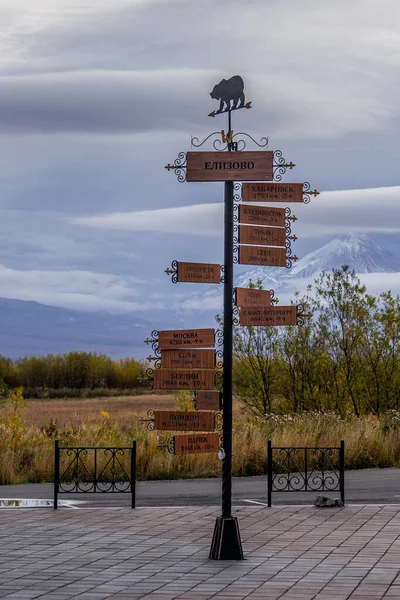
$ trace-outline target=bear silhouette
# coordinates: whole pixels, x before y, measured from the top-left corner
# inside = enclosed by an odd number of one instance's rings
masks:
[[[243,78],[237,75],[227,80],[223,79],[215,86],[210,94],[211,98],[220,100],[220,106],[217,112],[223,112],[225,103],[226,106],[225,111],[238,107],[240,101],[242,107],[245,103],[244,86]]]

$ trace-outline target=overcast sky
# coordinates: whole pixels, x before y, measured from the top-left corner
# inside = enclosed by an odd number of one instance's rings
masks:
[[[163,271],[173,259],[222,263],[223,184],[180,183],[162,167],[190,148],[191,134],[200,138],[227,126],[223,117],[206,117],[219,104],[208,95],[216,82],[240,73],[245,81],[246,99],[253,102],[253,110],[234,113],[233,128],[259,137],[269,136],[269,149],[280,149],[297,167],[285,176],[285,181],[306,181],[323,192],[307,206],[295,206],[296,255],[302,256],[340,233],[369,232],[385,247],[400,256],[399,116],[400,10],[399,0],[333,0],[329,3],[318,0],[218,0],[0,0],[0,296],[34,300],[71,308],[121,310],[144,310],[176,304],[193,291],[192,285],[172,286]]]

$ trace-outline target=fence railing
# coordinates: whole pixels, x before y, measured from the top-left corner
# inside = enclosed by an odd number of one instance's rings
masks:
[[[344,441],[340,441],[340,447],[272,447],[272,443],[268,440],[268,472],[267,476],[268,496],[268,506],[271,506],[272,492],[329,492],[340,491],[340,496],[343,506],[345,499],[344,470]]]
[[[136,496],[136,441],[133,442],[131,447],[68,447],[60,446],[57,439],[55,445],[54,503],[54,509],[58,508],[58,494],[63,493],[131,493],[131,508],[135,508]]]

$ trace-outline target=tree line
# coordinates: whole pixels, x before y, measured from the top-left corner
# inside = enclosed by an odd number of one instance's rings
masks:
[[[236,393],[254,414],[283,413],[295,413],[301,411],[334,411],[342,415],[351,414],[359,416],[371,413],[377,415],[390,410],[400,410],[400,299],[388,292],[375,296],[369,294],[355,272],[344,266],[323,274],[310,285],[303,297],[296,295],[295,304],[300,304],[306,313],[311,312],[312,318],[305,318],[303,325],[287,327],[236,327],[234,335],[234,386]],[[259,281],[254,287],[261,287]]]
[[[41,357],[28,357],[16,360],[0,356],[0,381],[10,388],[23,387],[25,396],[30,397],[41,396],[44,390],[50,391],[65,390],[102,390],[119,389],[124,390],[137,388],[143,385],[141,379],[145,374],[146,366],[144,362],[129,358],[118,360],[113,360],[106,355],[86,352],[71,352],[61,355],[49,355]]]

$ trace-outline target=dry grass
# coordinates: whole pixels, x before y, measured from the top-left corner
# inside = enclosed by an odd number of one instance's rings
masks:
[[[97,418],[102,410],[106,410],[122,429],[126,429],[135,417],[145,416],[149,409],[162,410],[176,409],[176,397],[171,394],[145,394],[147,395],[92,398],[37,400],[27,400],[27,405],[24,414],[24,419],[27,425],[40,428],[51,419],[55,420],[59,428],[69,425],[76,426],[85,421]],[[234,398],[233,408],[234,416],[238,416],[240,412],[240,402]],[[5,409],[0,409],[0,419]]]
[[[62,445],[97,446],[130,446],[133,440],[137,440],[137,471],[139,479],[160,479],[210,477],[221,475],[221,463],[215,454],[174,456],[158,448],[159,443],[167,440],[173,433],[149,431],[139,420],[139,416],[145,414],[149,408],[176,408],[176,396],[151,395],[144,397],[79,400],[28,401],[24,409],[22,399],[16,398],[0,411],[0,484],[13,483],[53,481],[54,439],[59,439]],[[263,419],[241,414],[237,402],[235,406],[233,452],[233,469],[235,475],[255,475],[265,473],[267,464],[266,447],[268,438],[272,440],[274,446],[338,446],[341,439],[345,440],[345,456],[346,468],[391,467],[400,465],[400,414],[393,411],[378,418],[371,416],[360,418],[350,416],[343,418],[331,413],[307,413],[295,415],[273,416]]]

